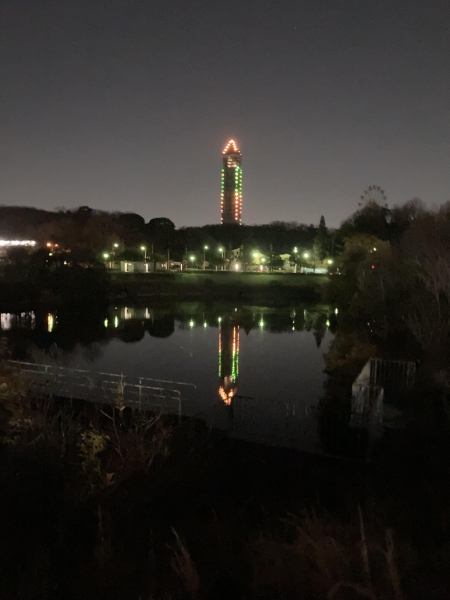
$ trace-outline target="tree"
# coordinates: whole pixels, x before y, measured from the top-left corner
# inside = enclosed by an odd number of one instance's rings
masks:
[[[332,248],[332,241],[330,235],[326,226],[324,216],[321,216],[319,226],[314,240],[313,247],[314,252],[318,259],[321,261],[331,256]]]

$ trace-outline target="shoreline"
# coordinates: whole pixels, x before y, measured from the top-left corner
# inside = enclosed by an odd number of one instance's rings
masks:
[[[279,273],[256,273],[206,272],[168,273],[140,274],[118,273],[110,274],[111,279],[110,290],[110,300],[154,298],[164,298],[170,300],[183,299],[238,300],[259,303],[273,302],[278,303],[295,300],[304,300],[317,301],[321,299],[324,288],[329,279],[327,275]]]

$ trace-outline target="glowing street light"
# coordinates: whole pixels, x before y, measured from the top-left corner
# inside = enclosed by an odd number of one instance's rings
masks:
[[[109,257],[109,253],[105,253],[107,252],[103,253],[103,257],[106,261]]]
[[[195,260],[195,256],[193,255],[192,254],[189,258],[189,259],[191,262],[191,268],[193,268],[193,264]]]
[[[257,258],[259,254],[258,252],[254,252],[253,255],[254,258]]]
[[[332,259],[328,259],[328,261],[327,261],[329,265],[333,264],[333,260]]]
[[[299,248],[295,247],[293,249],[294,254],[297,254],[298,253],[298,249]]]
[[[204,245],[203,249],[204,251],[203,269],[204,271],[206,267],[206,250],[210,249],[208,245]]]
[[[308,259],[309,257],[309,253],[305,252],[303,255],[303,258]]]
[[[263,257],[261,259],[262,264],[263,263],[267,260]]]
[[[114,243],[112,244],[111,259],[111,268],[113,268],[113,263],[115,255],[115,251],[119,248],[119,244],[118,243]]]
[[[141,246],[140,248],[143,253],[144,251],[144,261],[146,261],[147,257],[146,250],[147,250],[146,246]]]

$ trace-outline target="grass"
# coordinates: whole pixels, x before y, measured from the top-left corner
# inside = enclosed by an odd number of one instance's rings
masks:
[[[160,282],[169,281],[179,284],[204,284],[206,278],[217,285],[227,285],[240,284],[261,286],[274,284],[292,287],[317,286],[324,285],[328,280],[328,276],[320,274],[299,274],[278,272],[270,273],[245,272],[213,271],[188,271],[180,273],[167,273],[163,272],[148,274],[138,274],[114,273],[112,276],[115,281],[156,281]]]

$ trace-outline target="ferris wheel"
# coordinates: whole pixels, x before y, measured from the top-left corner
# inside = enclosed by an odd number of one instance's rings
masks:
[[[386,205],[387,195],[386,197],[385,192],[380,186],[374,185],[370,185],[365,191],[364,189],[364,194],[360,196],[360,201],[357,206],[361,206],[370,204],[375,203],[381,206]]]

